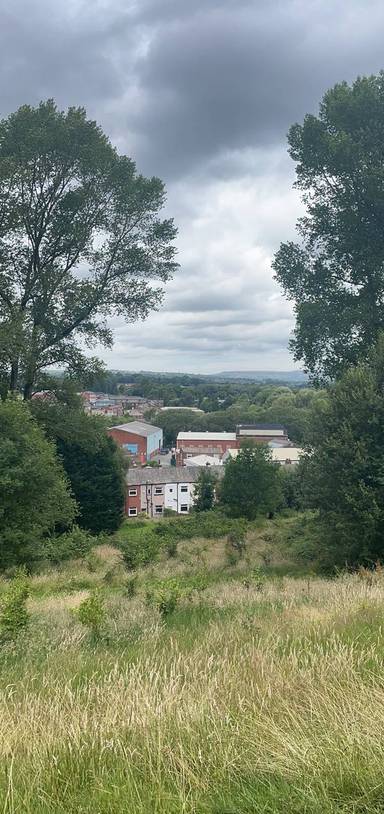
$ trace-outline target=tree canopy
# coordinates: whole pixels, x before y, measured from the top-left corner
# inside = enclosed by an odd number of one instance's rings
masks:
[[[320,518],[319,553],[326,564],[343,566],[347,563],[353,565],[362,562],[372,563],[384,555],[384,336],[381,336],[376,349],[371,352],[369,361],[360,364],[346,372],[337,383],[330,388],[329,399],[314,409],[308,441],[310,453],[300,466],[303,470],[301,480],[305,487],[309,505],[319,510]]]
[[[62,462],[74,496],[78,504],[78,525],[95,534],[102,532],[114,532],[122,522],[124,509],[125,488],[123,456],[113,440],[106,434],[104,420],[96,416],[87,416],[82,409],[62,403],[53,403],[37,400],[32,402],[31,408],[38,421],[50,439],[55,442],[58,454]]]
[[[23,387],[25,398],[29,398],[41,372],[51,365],[64,365],[75,371],[89,366],[81,347],[98,344],[112,345],[112,334],[106,323],[108,317],[115,315],[130,321],[143,317],[160,302],[162,291],[153,281],[167,282],[175,270],[173,241],[176,233],[172,220],[159,218],[165,199],[164,184],[157,178],[146,178],[138,174],[131,158],[118,154],[98,125],[87,118],[84,108],[71,108],[62,113],[51,99],[35,108],[25,105],[0,123],[0,372],[3,392]]]
[[[251,520],[260,514],[264,514],[275,511],[281,500],[281,491],[279,473],[279,465],[272,462],[271,451],[262,444],[255,444],[248,442],[243,445],[236,458],[228,460],[225,466],[225,474],[220,486],[220,502],[230,513],[234,517],[245,517]]]
[[[54,445],[48,441],[25,405],[11,400],[0,404],[0,567],[29,560],[33,548],[37,546],[44,536],[54,531],[56,526],[66,527],[71,525],[77,512],[75,502],[70,494],[67,481],[62,466],[57,458]]]
[[[195,487],[194,498],[194,509],[196,512],[211,511],[215,502],[215,493],[217,482],[217,476],[210,469],[210,467],[206,467],[200,471]]]
[[[301,243],[282,243],[274,261],[276,276],[286,294],[295,303],[296,327],[291,345],[296,359],[302,361],[316,381],[332,379],[364,357],[384,326],[384,171],[383,152],[384,130],[384,72],[376,76],[359,78],[350,86],[344,82],[330,89],[323,98],[318,116],[306,115],[303,124],[295,124],[289,131],[289,152],[296,164],[296,187],[302,191],[306,214],[297,223]]]

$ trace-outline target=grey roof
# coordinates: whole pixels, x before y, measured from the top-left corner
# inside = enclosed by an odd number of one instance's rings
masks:
[[[269,430],[285,430],[284,425],[276,423],[254,423],[250,424],[238,424],[236,428],[237,430],[242,429],[246,429]]]
[[[134,421],[123,424],[107,428],[110,430],[116,429],[128,432],[137,435],[147,437],[151,435],[156,432],[162,432],[162,429],[153,425],[143,422],[137,421]]]
[[[222,466],[199,467],[195,466],[190,467],[186,466],[178,467],[168,466],[164,466],[159,468],[148,467],[144,468],[130,468],[127,473],[126,478],[126,482],[128,486],[132,486],[155,483],[164,485],[168,483],[193,483],[197,481],[201,470],[213,472],[219,477],[223,476],[225,468]]]

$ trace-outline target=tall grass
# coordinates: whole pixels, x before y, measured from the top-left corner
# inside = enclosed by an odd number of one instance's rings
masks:
[[[144,599],[144,572],[138,595],[129,601],[121,590],[104,591],[109,620],[100,642],[94,644],[71,611],[87,596],[87,590],[51,596],[33,594],[30,603],[31,622],[28,634],[2,648],[0,668],[0,811],[9,814],[78,814],[169,814],[250,814],[254,812],[324,814],[383,811],[384,695],[384,580],[379,574],[372,583],[361,575],[345,576],[335,580],[281,578],[268,580],[262,590],[238,580],[216,580],[201,593],[187,597],[166,621]]]

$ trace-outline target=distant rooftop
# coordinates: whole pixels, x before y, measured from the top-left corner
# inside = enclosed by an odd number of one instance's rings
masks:
[[[175,467],[171,466],[163,466],[159,468],[148,467],[144,468],[135,468],[129,469],[126,475],[126,482],[128,486],[158,483],[164,485],[168,483],[195,483],[199,476],[201,470],[206,467],[190,466]],[[212,466],[208,469],[221,477],[224,475],[224,467],[220,466]]]
[[[198,432],[192,431],[178,432],[177,440],[183,441],[194,440],[211,440],[236,441],[236,433],[224,432],[214,432],[204,431]]]
[[[250,424],[241,424],[237,425],[236,429],[239,430],[243,429],[246,430],[253,430],[251,429],[260,430],[285,430],[285,428],[282,424],[274,423],[254,423]]]
[[[107,429],[111,430],[115,429],[141,436],[148,437],[154,433],[158,432],[162,432],[161,428],[149,424],[144,422],[136,421],[125,423],[120,425],[116,425]]]

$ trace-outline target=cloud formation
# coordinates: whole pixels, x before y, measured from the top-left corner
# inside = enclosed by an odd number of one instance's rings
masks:
[[[119,149],[133,156],[142,172],[163,176],[168,188],[168,211],[179,225],[180,272],[167,287],[161,310],[142,322],[130,326],[115,320],[115,350],[102,354],[112,368],[206,371],[229,369],[287,369],[293,365],[286,347],[292,326],[292,312],[272,278],[271,259],[281,240],[292,238],[301,203],[292,187],[294,169],[286,152],[286,133],[290,124],[316,109],[325,90],[340,80],[353,80],[356,75],[377,72],[383,65],[384,6],[376,0],[225,0],[99,0],[3,0],[0,33],[0,63],[2,78],[0,113],[4,116],[25,102],[36,104],[41,98],[54,97],[60,106],[81,104],[99,121]]]

